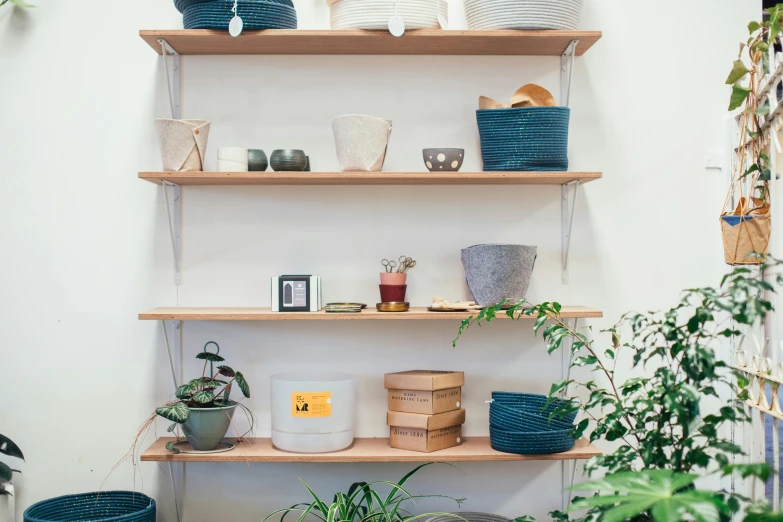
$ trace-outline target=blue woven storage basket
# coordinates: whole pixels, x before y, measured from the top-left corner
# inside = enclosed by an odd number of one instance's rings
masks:
[[[484,171],[566,171],[568,167],[568,132],[570,116],[570,109],[566,107],[524,107],[517,108],[477,110],[476,114],[481,143]]]
[[[532,413],[547,417],[557,408],[566,405],[568,401],[554,397],[548,406],[547,402],[549,399],[547,395],[528,393],[506,392],[492,392],[493,405],[495,403],[528,413]],[[577,411],[566,416],[557,415],[552,418],[553,421],[566,422],[571,426],[576,418]]]
[[[573,427],[573,423],[558,417],[549,418],[548,416],[535,413],[528,411],[516,409],[497,402],[490,403],[490,424],[508,431],[535,432],[569,429]]]
[[[539,454],[560,453],[570,450],[575,445],[575,441],[569,430],[562,430],[543,432],[527,432],[523,433],[503,430],[496,427],[490,426],[490,439],[491,447],[497,451],[516,454]]]
[[[141,493],[126,491],[107,491],[63,496],[50,499],[32,505],[25,511],[23,517],[25,522],[53,522],[78,521],[101,522],[156,522],[156,503],[153,499]]]
[[[243,21],[244,30],[285,29],[297,29],[297,14],[295,8],[275,0],[240,0],[238,8],[239,14]],[[233,0],[214,0],[209,2],[200,2],[190,3],[184,7],[183,18],[183,24],[186,29],[201,29],[228,30],[229,24],[234,15],[232,11]]]
[[[174,4],[177,9],[180,13],[184,13],[185,9],[192,4],[215,2],[219,2],[221,0],[174,0]],[[290,7],[294,7],[292,0],[265,0],[267,1],[286,5]],[[242,7],[248,2],[252,2],[254,0],[240,0],[239,4],[240,16]],[[233,0],[231,0],[232,5],[233,7]]]

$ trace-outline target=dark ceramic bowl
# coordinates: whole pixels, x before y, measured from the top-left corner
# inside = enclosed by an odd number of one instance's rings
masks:
[[[267,170],[268,164],[268,160],[266,155],[263,150],[257,149],[248,149],[248,171],[257,171],[262,172]]]
[[[464,161],[464,149],[454,148],[429,148],[423,150],[423,159],[430,172],[438,172],[451,171],[449,172],[459,171]]]
[[[296,149],[277,149],[272,152],[270,159],[270,164],[273,170],[278,171],[304,171],[307,166],[307,157],[304,152],[304,151]]]

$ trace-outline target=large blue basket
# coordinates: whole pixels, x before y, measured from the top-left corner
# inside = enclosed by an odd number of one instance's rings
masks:
[[[107,491],[63,496],[50,499],[32,505],[24,513],[24,522],[63,522],[67,521],[102,522],[156,522],[156,503],[153,499],[141,493],[125,491]]]
[[[493,449],[507,453],[528,454],[559,453],[571,449],[575,443],[572,433],[573,426],[577,413],[572,413],[565,416],[552,415],[556,408],[566,405],[568,401],[561,399],[554,399],[548,404],[548,396],[538,394],[507,392],[493,392],[490,407],[490,441]]]
[[[571,430],[561,430],[541,432],[516,432],[503,430],[490,425],[490,439],[491,447],[497,451],[518,454],[542,454],[559,453],[567,451],[574,447],[576,441],[571,434]]]
[[[568,134],[570,115],[570,109],[566,107],[525,107],[519,108],[476,110],[476,115],[480,137],[484,171],[566,171],[568,167]]]
[[[290,0],[240,0],[238,6],[238,14],[242,18],[244,30],[285,29],[297,29],[297,14],[295,8],[290,5]],[[175,0],[175,4],[183,13],[183,24],[186,29],[210,29],[227,31],[231,20],[234,16],[232,9],[234,3],[233,0],[213,0],[209,1],[193,0]]]

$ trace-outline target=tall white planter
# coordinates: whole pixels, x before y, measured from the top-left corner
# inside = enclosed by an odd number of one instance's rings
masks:
[[[211,122],[204,120],[186,120],[156,119],[154,121],[158,137],[164,171],[202,171],[203,167],[210,127]]]
[[[391,120],[362,115],[344,115],[333,119],[333,128],[338,162],[343,172],[368,172],[381,171],[384,162],[392,128]]]

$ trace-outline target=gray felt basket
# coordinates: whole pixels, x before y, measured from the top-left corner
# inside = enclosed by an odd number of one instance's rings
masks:
[[[527,293],[537,254],[537,246],[498,244],[486,244],[473,246],[462,250],[462,260],[465,271],[468,286],[474,301],[481,306],[488,306],[496,304],[505,299],[512,301],[525,298]]]

